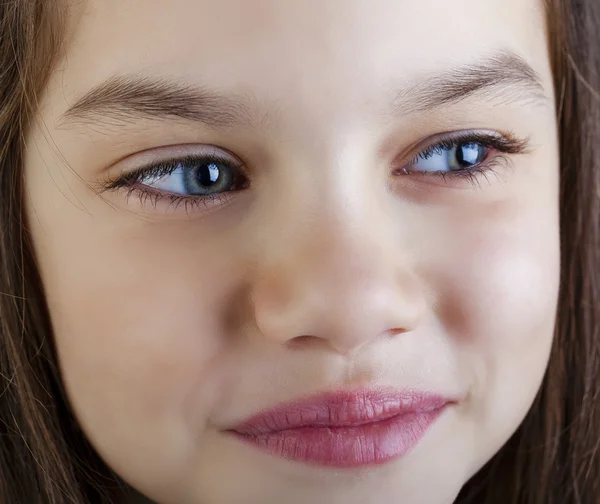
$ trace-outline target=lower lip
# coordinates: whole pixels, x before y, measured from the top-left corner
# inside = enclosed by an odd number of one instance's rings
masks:
[[[262,451],[277,457],[295,461],[333,467],[348,468],[383,464],[407,454],[420,442],[426,432],[445,409],[445,407],[430,411],[405,413],[382,421],[355,426],[333,427],[305,427],[284,430],[255,435],[232,432],[241,440],[252,445]]]

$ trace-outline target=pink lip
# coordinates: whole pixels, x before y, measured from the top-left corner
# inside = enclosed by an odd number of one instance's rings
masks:
[[[418,444],[428,429],[453,400],[438,395],[414,391],[368,391],[362,390],[330,393],[282,405],[256,415],[228,431],[243,441],[269,454],[286,459],[326,466],[353,467],[381,464],[405,455]]]

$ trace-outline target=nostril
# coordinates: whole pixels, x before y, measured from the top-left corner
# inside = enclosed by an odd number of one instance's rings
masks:
[[[299,336],[292,339],[287,342],[288,346],[293,349],[303,349],[309,346],[313,345],[316,340],[319,340],[319,338],[312,336],[306,335],[302,335],[304,336]]]
[[[409,329],[401,328],[392,328],[387,331],[386,332],[387,336],[391,337],[395,337],[396,336],[401,335],[410,331]]]

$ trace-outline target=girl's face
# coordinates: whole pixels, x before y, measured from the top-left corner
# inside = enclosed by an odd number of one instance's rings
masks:
[[[73,3],[65,53],[40,104],[41,119],[29,132],[25,165],[27,214],[53,325],[62,376],[75,415],[97,452],[125,481],[160,504],[357,503],[443,504],[452,502],[463,484],[511,437],[532,404],[546,367],[553,334],[559,275],[558,160],[552,81],[545,38],[544,11],[539,0],[301,0],[93,0]],[[285,408],[244,427],[245,420],[283,404]]]

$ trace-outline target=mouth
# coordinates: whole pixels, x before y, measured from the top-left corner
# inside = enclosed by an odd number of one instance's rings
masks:
[[[257,414],[227,432],[242,441],[261,451],[276,457],[316,465],[344,468],[379,465],[401,457],[411,451],[421,440],[427,431],[454,400],[434,394],[417,391],[361,390],[334,392],[280,405]]]

